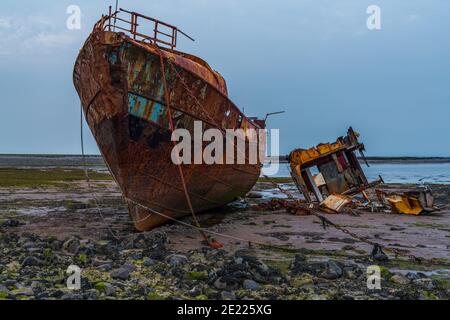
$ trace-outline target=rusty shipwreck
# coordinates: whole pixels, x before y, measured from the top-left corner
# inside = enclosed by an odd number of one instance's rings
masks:
[[[184,186],[179,169],[171,160],[171,128],[184,128],[192,132],[194,121],[202,121],[205,129],[210,128],[227,129],[264,127],[264,121],[247,118],[228,97],[225,80],[202,59],[176,50],[177,36],[181,31],[173,26],[141,14],[121,9],[115,13],[110,10],[109,14],[103,16],[95,25],[79,54],[74,67],[73,81],[80,98],[85,117],[109,170],[120,187],[128,206],[130,215],[136,228],[141,231],[151,229],[167,221],[168,217],[177,218],[191,213],[191,207],[197,213],[221,206],[247,193],[256,182],[260,174],[261,164],[183,164]],[[186,189],[192,206],[188,205]]]

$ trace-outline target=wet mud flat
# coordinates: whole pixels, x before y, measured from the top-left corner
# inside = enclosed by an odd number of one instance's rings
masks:
[[[198,232],[180,224],[170,223],[153,231],[137,234],[130,221],[121,194],[109,174],[90,169],[91,187],[86,184],[83,170],[75,167],[39,168],[27,166],[19,168],[0,168],[0,298],[5,299],[448,299],[450,279],[450,186],[433,186],[436,201],[444,209],[425,216],[414,216],[380,213],[366,213],[355,216],[347,214],[327,215],[330,219],[357,234],[389,247],[393,247],[423,259],[420,263],[402,256],[374,257],[370,255],[372,248],[333,228],[325,229],[315,216],[295,216],[283,211],[259,211],[254,206],[273,197],[285,197],[271,183],[261,180],[247,197],[224,207],[199,216],[202,226],[212,231],[232,237],[214,237],[225,245],[219,250],[206,247]],[[74,264],[82,268],[81,289],[73,291],[66,287],[67,267]],[[379,265],[382,274],[381,289],[368,289],[366,269],[371,265]],[[288,179],[278,179],[281,186],[295,193],[295,189]],[[406,185],[385,185],[391,189],[410,187]],[[249,243],[249,241],[268,244],[264,246]],[[191,222],[189,216],[182,221]]]

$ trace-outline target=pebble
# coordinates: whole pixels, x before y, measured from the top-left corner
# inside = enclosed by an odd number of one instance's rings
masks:
[[[104,271],[111,271],[112,269],[112,263],[106,263],[104,264],[103,264],[97,267],[101,270]]]
[[[419,278],[421,279],[417,279],[413,280],[413,283],[420,286],[425,288],[429,290],[433,290],[435,286],[434,285],[432,279],[428,278]]]
[[[100,282],[102,283],[97,283],[95,287],[96,287],[96,289],[104,293],[105,293],[106,296],[114,296],[116,292],[116,290],[113,284],[106,282]]]
[[[20,289],[15,289],[10,292],[11,295],[16,296],[33,296],[34,294],[33,290],[30,288],[18,288]]]
[[[343,273],[343,272],[342,268],[338,265],[338,263],[332,260],[329,260],[326,265],[326,270],[321,274],[321,278],[322,277],[329,280],[334,280],[339,278],[342,277]]]
[[[260,289],[260,285],[256,282],[255,281],[250,279],[246,279],[245,281],[244,279],[243,285],[244,289],[253,290],[258,290]]]
[[[43,261],[33,256],[29,256],[25,258],[22,263],[22,267],[27,266],[41,266],[45,263]]]
[[[131,269],[126,267],[122,267],[116,270],[115,270],[111,273],[111,277],[114,279],[127,280],[130,278]]]
[[[148,258],[144,260],[143,265],[147,267],[155,265],[157,262],[157,261],[151,258]]]
[[[232,292],[226,291],[222,291],[220,295],[221,295],[221,299],[224,300],[235,300],[236,298],[235,294]]]
[[[76,238],[70,238],[70,239],[63,243],[63,249],[70,253],[74,253],[73,254],[77,253],[78,250],[80,246],[80,241]]]
[[[410,280],[404,276],[397,274],[395,275],[393,275],[389,280],[393,283],[403,285],[409,284]]]
[[[250,192],[245,196],[248,198],[253,198],[257,199],[262,198],[262,194],[258,192],[250,191],[252,192]]]
[[[2,292],[8,293],[9,291],[9,290],[4,284],[0,284],[0,293],[4,293]]]
[[[177,254],[171,254],[165,258],[165,261],[171,265],[173,267],[180,266],[188,263],[188,259],[185,255]]]

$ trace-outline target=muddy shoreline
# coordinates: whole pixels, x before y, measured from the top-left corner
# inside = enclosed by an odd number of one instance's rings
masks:
[[[13,299],[449,299],[450,245],[450,186],[433,186],[434,192],[442,210],[425,216],[412,216],[377,213],[370,213],[353,216],[346,214],[331,215],[330,219],[356,233],[385,245],[413,254],[423,259],[422,263],[389,255],[388,261],[378,261],[371,256],[371,248],[334,229],[324,229],[314,216],[295,216],[283,211],[257,211],[254,206],[273,197],[284,197],[268,182],[259,182],[248,196],[222,208],[200,216],[201,224],[212,231],[274,246],[266,247],[251,245],[246,241],[227,238],[215,237],[225,245],[220,251],[205,247],[199,234],[186,226],[170,223],[152,232],[136,233],[131,223],[119,190],[107,174],[96,174],[90,191],[77,168],[60,171],[50,167],[48,176],[37,176],[34,169],[22,170],[20,183],[7,178],[9,169],[0,170],[4,182],[0,189],[0,298]],[[70,291],[65,284],[67,267],[72,264],[78,265],[82,270],[82,290]],[[382,275],[382,289],[369,291],[366,284],[367,265],[381,265]],[[404,185],[385,185],[392,189],[409,187]],[[283,181],[283,187],[294,190],[293,185]],[[94,196],[101,206],[95,206]]]

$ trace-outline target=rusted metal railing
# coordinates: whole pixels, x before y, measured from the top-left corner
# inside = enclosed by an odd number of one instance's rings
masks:
[[[141,14],[120,8],[120,9],[112,13],[112,7],[110,6],[108,15],[102,15],[102,17],[93,28],[103,30],[114,31],[117,29],[126,32],[135,40],[144,42],[148,41],[159,45],[163,45],[174,49],[177,44],[178,33],[180,33],[189,39],[195,41],[194,39],[176,27],[167,23],[161,21]],[[150,27],[153,26],[152,31],[150,28],[151,33],[146,33],[145,30],[141,30],[144,23],[151,23]]]

